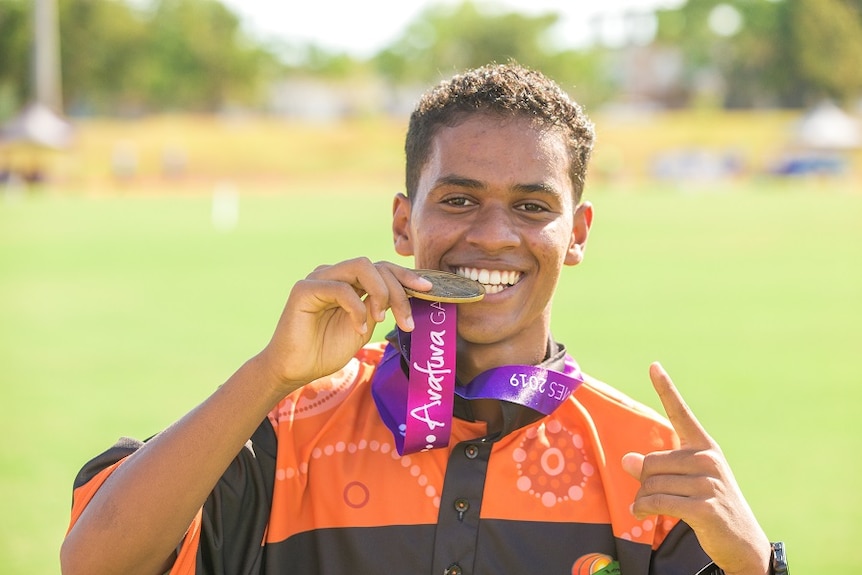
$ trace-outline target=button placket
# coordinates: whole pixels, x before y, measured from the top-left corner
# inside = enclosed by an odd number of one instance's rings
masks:
[[[470,440],[461,444],[450,453],[441,494],[434,540],[434,548],[431,571],[435,575],[462,575],[470,571],[475,564],[476,556],[476,545],[479,530],[484,487],[492,445]]]

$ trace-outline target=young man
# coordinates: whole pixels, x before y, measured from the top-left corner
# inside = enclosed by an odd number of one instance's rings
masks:
[[[649,372],[667,413],[668,420],[582,373],[550,331],[552,299],[563,267],[582,262],[594,209],[581,199],[587,162],[593,145],[593,126],[576,104],[543,75],[511,64],[469,70],[425,94],[411,118],[407,139],[406,194],[394,198],[393,230],[396,253],[414,257],[416,269],[441,270],[479,280],[486,292],[483,300],[457,305],[419,302],[433,284],[417,273],[390,263],[358,258],[319,268],[293,287],[270,343],[198,407],[146,444],[125,440],[89,463],[77,478],[72,523],[61,553],[64,573],[198,573],[335,574],[380,572],[449,574],[536,573],[696,574],[764,575],[771,572],[771,546],[745,501],[717,444],[705,433],[658,363]],[[369,344],[373,326],[383,320],[390,309],[398,328],[390,344]],[[458,395],[447,392],[453,374]]]

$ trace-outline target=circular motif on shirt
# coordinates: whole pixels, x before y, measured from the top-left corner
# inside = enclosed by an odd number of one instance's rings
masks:
[[[583,556],[576,560],[572,567],[571,575],[592,575],[599,572],[613,563],[613,558],[607,555],[600,553],[591,553]]]
[[[358,363],[354,358],[343,369],[327,377],[308,384],[286,398],[278,410],[277,419],[301,419],[313,416],[328,411],[341,403],[347,396],[354,382],[358,372]]]
[[[310,455],[310,460],[322,460],[339,454],[344,457],[350,457],[366,450],[370,453],[362,457],[370,457],[373,453],[396,461],[410,481],[415,481],[418,486],[434,507],[440,509],[440,494],[416,460],[409,455],[400,456],[393,444],[383,441],[361,439],[359,442],[346,442],[342,441],[313,448]],[[372,487],[365,483],[358,481],[350,481],[345,484],[342,493],[342,498],[346,506],[356,509],[364,507],[370,502]],[[297,467],[278,467],[275,472],[275,480],[280,481],[291,481],[299,478],[304,484],[304,478],[309,472],[309,464],[306,460]]]
[[[541,501],[547,507],[552,507],[561,502],[582,500],[587,482],[595,473],[595,468],[588,458],[583,437],[580,433],[573,433],[564,428],[560,422],[552,419],[544,424],[527,429],[524,439],[512,453],[518,472],[517,486],[519,490],[528,493]]]
[[[369,488],[363,483],[358,481],[352,481],[345,486],[343,493],[343,497],[346,505],[353,508],[359,508],[363,507],[368,503],[370,496]]]

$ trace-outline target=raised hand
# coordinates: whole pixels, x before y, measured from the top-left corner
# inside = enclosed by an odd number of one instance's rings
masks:
[[[684,521],[692,528],[704,550],[716,564],[729,575],[763,575],[769,572],[770,544],[744,497],[720,448],[701,425],[661,365],[654,362],[650,367],[650,377],[669,420],[680,439],[680,449],[645,454],[631,453],[624,455],[622,462],[624,469],[642,483],[631,510],[639,519],[651,515],[663,515],[676,517]]]
[[[259,354],[247,362],[203,402],[128,458],[96,493],[65,539],[62,555],[64,573],[165,573],[174,561],[176,547],[224,471],[276,403],[295,388],[339,369],[370,339],[375,323],[382,321],[389,308],[403,329],[412,329],[410,306],[403,285],[424,292],[433,286],[410,270],[385,262],[374,264],[364,257],[319,268],[293,287],[270,343]]]
[[[422,291],[430,289],[431,283],[410,270],[388,262],[373,263],[366,258],[357,258],[333,265],[321,266],[293,287],[271,341],[259,355],[275,376],[288,390],[334,372],[344,366],[359,349],[370,340],[375,325],[384,320],[387,309],[391,309],[398,326],[407,331],[413,330],[413,322],[408,298],[402,286],[406,286]]]

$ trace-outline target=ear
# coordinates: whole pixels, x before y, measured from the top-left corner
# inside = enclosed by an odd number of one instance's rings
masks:
[[[571,241],[566,256],[564,263],[571,266],[577,265],[583,261],[587,241],[593,217],[593,206],[588,202],[582,202],[576,209],[574,215]]]
[[[392,225],[394,245],[396,253],[402,256],[409,256],[413,255],[412,239],[410,235],[411,201],[403,194],[399,193],[394,197],[393,204],[393,220]]]

